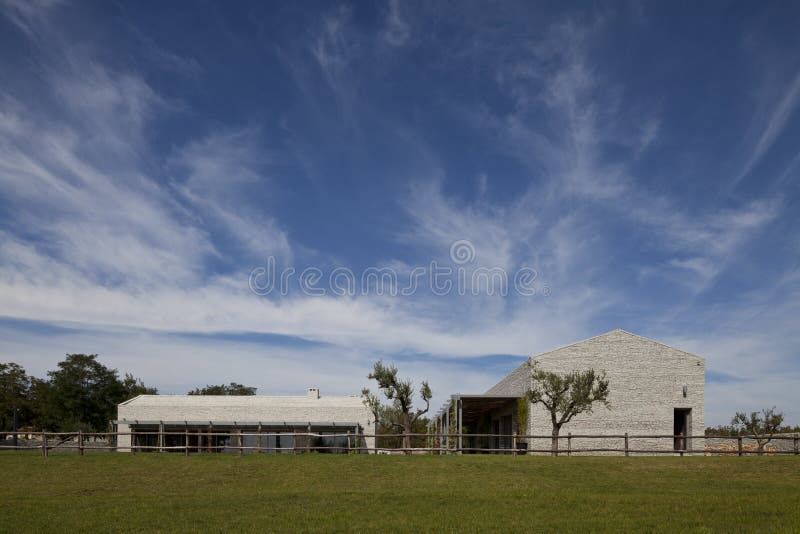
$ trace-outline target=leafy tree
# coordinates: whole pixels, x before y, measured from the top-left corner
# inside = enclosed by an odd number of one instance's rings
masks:
[[[231,384],[213,385],[207,385],[202,388],[196,388],[188,393],[188,395],[220,395],[231,396],[238,395],[251,396],[256,394],[257,388],[245,386],[234,382],[229,383]]]
[[[757,443],[757,450],[758,454],[763,454],[764,446],[769,443],[782,424],[784,417],[782,413],[775,413],[775,407],[768,409],[763,409],[760,413],[756,412],[752,412],[748,415],[743,412],[737,412],[731,421],[731,425],[740,432],[744,432],[753,436]]]
[[[97,354],[67,354],[65,359],[58,363],[58,369],[48,372],[49,381],[33,380],[31,388],[33,405],[35,406],[35,421],[42,428],[61,431],[74,431],[80,429],[90,431],[102,431],[107,428],[108,422],[115,417],[118,404],[134,396],[144,392],[156,392],[155,388],[149,388],[130,374],[126,374],[124,379],[120,381],[117,370],[108,368],[99,362]]]
[[[103,430],[116,413],[116,405],[126,400],[126,392],[118,378],[116,370],[107,368],[98,361],[96,354],[68,354],[64,360],[58,364],[58,370],[49,372],[50,381],[50,390],[44,399],[47,409],[58,416],[57,421],[58,430],[72,431],[78,428],[95,431]]]
[[[98,361],[96,354],[68,354],[64,360],[58,364],[58,369],[48,373],[49,381],[29,376],[22,367],[14,363],[0,363],[0,429],[12,427],[14,408],[19,410],[18,426],[31,425],[44,430],[73,431],[80,429],[90,431],[102,431],[116,414],[116,405],[139,394],[157,394],[156,388],[147,386],[128,372],[121,381],[116,370],[107,368]]]
[[[575,416],[582,413],[591,413],[593,404],[599,402],[608,407],[609,382],[605,377],[605,372],[596,373],[592,368],[586,371],[573,371],[562,375],[557,373],[545,371],[539,368],[535,364],[531,366],[531,388],[526,394],[532,404],[541,404],[550,413],[552,425],[552,452],[554,456],[558,455],[558,439],[561,427],[570,421]]]
[[[376,447],[396,448],[405,447],[403,437],[396,437],[397,427],[392,423],[403,419],[394,406],[384,406],[376,395],[370,393],[369,389],[363,388],[362,395],[364,404],[369,408],[375,423]],[[419,417],[412,422],[411,434],[424,434],[428,433],[429,420],[425,417]],[[409,441],[413,447],[422,447],[427,446],[427,437],[413,435]]]
[[[30,411],[31,407],[30,398],[32,379],[28,375],[23,367],[13,362],[0,363],[0,429],[12,429],[14,425],[14,416],[16,411],[18,427],[27,424],[30,419]]]
[[[368,388],[362,388],[362,402],[369,410],[372,415],[375,426],[375,447],[378,448],[378,434],[389,433],[393,431],[383,432],[383,427],[388,425],[384,424],[387,419],[385,409],[380,400],[376,395],[372,394]]]
[[[401,430],[403,434],[403,448],[411,448],[411,435],[415,425],[422,415],[428,412],[432,393],[427,381],[423,381],[420,390],[420,396],[426,408],[414,410],[413,401],[415,390],[411,379],[399,379],[397,375],[398,371],[394,365],[385,366],[381,360],[374,364],[373,371],[368,375],[368,379],[375,380],[387,399],[393,402],[390,407],[384,407],[377,398],[367,387],[362,390],[365,405],[369,407],[374,416],[380,416],[377,420],[382,421],[388,427]]]
[[[57,402],[54,398],[53,388],[48,381],[37,378],[32,378],[30,391],[31,411],[31,424],[36,428],[44,430],[52,430],[66,426],[59,424],[62,413],[57,407]]]
[[[145,386],[141,379],[137,379],[130,373],[125,373],[124,377],[121,382],[121,384],[127,398],[132,398],[141,395],[154,395],[158,393],[157,388]]]

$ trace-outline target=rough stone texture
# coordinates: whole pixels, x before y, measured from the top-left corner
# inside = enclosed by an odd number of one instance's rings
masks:
[[[792,433],[787,434],[776,434],[770,442],[766,445],[765,449],[767,452],[776,451],[796,453],[800,452],[800,437]],[[708,454],[718,453],[732,455],[737,454],[738,446],[736,437],[708,437],[704,440]],[[753,454],[757,449],[757,443],[755,439],[749,438],[743,438],[742,442],[743,448],[743,452],[747,454]]]
[[[605,370],[610,383],[609,408],[596,403],[593,413],[579,415],[561,428],[561,435],[576,434],[608,435],[628,433],[632,435],[674,434],[674,408],[690,408],[689,434],[700,436],[704,433],[704,404],[705,360],[700,357],[621,330],[614,331],[533,357],[529,360],[546,370],[562,373],[593,368],[597,371]],[[529,367],[527,361],[490,389],[486,393],[523,395],[530,385]],[[550,435],[552,426],[549,415],[540,405],[532,405],[530,411],[528,435]],[[625,440],[616,438],[600,439],[585,439],[573,438],[572,448],[622,448]],[[672,449],[673,444],[671,439],[629,439],[630,449]],[[528,444],[530,449],[549,449],[549,440],[537,439]],[[698,438],[689,442],[689,448],[702,449],[705,441]],[[561,449],[566,450],[566,439],[561,441]],[[687,385],[687,397],[683,396],[683,385]]]
[[[375,428],[371,414],[362,401],[361,397],[317,397],[312,395],[292,397],[262,396],[141,395],[118,405],[118,432],[129,432],[130,426],[123,421],[165,421],[209,422],[274,423],[278,422],[301,423],[305,422],[320,423],[358,423],[366,434],[374,434]],[[122,451],[130,451],[130,436],[120,436],[118,448]],[[366,438],[366,446],[374,447],[374,438]]]

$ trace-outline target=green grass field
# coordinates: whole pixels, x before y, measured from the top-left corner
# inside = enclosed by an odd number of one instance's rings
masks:
[[[226,530],[269,531],[597,531],[666,530],[723,532],[748,530],[797,532],[800,528],[800,457],[591,458],[482,456],[412,457],[316,455],[203,455],[188,457],[169,454],[130,455],[122,454],[52,454],[47,460],[33,454],[8,452],[0,454],[0,528],[4,531],[219,531]]]

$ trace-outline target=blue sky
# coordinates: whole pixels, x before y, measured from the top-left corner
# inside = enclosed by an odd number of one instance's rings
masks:
[[[800,61],[799,6],[792,3],[711,3],[688,7],[661,3],[504,3],[500,5],[399,2],[367,4],[87,2],[2,0],[0,12],[0,357],[41,376],[68,352],[98,352],[106,364],[133,373],[170,394],[208,383],[239,381],[268,394],[295,394],[314,384],[327,393],[356,394],[376,358],[396,361],[403,373],[430,380],[438,402],[453,392],[482,392],[527,356],[620,327],[707,357],[707,424],[727,423],[733,412],[776,405],[799,424],[800,258]],[[466,267],[535,271],[535,295],[437,295],[424,286],[411,295],[308,295],[296,288],[284,294],[257,295],[248,287],[252,271],[274,258],[278,269],[347,269],[392,268],[401,278],[433,261],[455,268],[450,245],[466,239],[475,253]]]

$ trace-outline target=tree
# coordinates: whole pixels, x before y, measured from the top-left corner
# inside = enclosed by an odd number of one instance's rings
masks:
[[[231,381],[229,385],[207,385],[202,388],[196,388],[188,393],[188,395],[220,395],[231,396],[238,395],[251,396],[256,394],[257,388],[245,386]]]
[[[156,393],[155,388],[149,388],[130,374],[126,374],[124,379],[120,380],[116,369],[110,369],[99,362],[97,354],[67,354],[65,359],[58,363],[58,370],[48,372],[49,381],[34,380],[31,389],[36,412],[35,420],[42,428],[65,431],[85,430],[98,432],[107,429],[108,422],[115,418],[118,404],[140,393]]]
[[[527,392],[527,396],[532,404],[541,404],[550,414],[552,425],[552,454],[557,457],[559,444],[558,439],[561,427],[571,421],[574,416],[583,413],[592,413],[592,407],[595,402],[599,402],[608,407],[609,382],[605,377],[605,372],[596,373],[592,368],[586,371],[573,371],[562,375],[557,373],[545,371],[533,364],[531,368],[531,387]]]
[[[403,434],[403,448],[410,449],[411,445],[411,434],[418,419],[429,410],[432,393],[427,381],[423,381],[420,390],[420,396],[426,408],[414,410],[413,401],[415,390],[411,379],[399,379],[397,375],[398,371],[394,365],[385,366],[381,360],[374,364],[373,371],[368,375],[368,379],[375,380],[387,399],[393,402],[390,407],[384,407],[377,398],[367,387],[362,390],[365,405],[370,408],[377,421],[382,421],[391,428],[401,430]]]
[[[362,402],[369,410],[373,417],[373,420],[375,424],[375,446],[377,449],[378,443],[377,435],[380,428],[386,420],[385,412],[385,408],[378,397],[372,393],[368,388],[362,388]]]
[[[59,422],[62,415],[56,406],[57,402],[54,400],[53,389],[50,382],[37,378],[32,378],[30,392],[31,412],[31,424],[36,428],[44,430],[54,430],[60,426]]]
[[[748,415],[743,412],[737,412],[730,423],[733,427],[741,432],[745,432],[753,436],[757,443],[757,451],[759,455],[763,454],[764,446],[770,442],[773,436],[780,427],[783,421],[784,417],[782,413],[775,413],[775,407],[768,409],[763,409],[760,413],[756,412],[752,412]]]
[[[122,387],[125,392],[126,398],[132,398],[141,395],[154,395],[158,393],[157,388],[145,386],[141,379],[137,379],[130,373],[125,373],[124,377],[121,382]]]
[[[15,429],[22,425],[27,424],[30,418],[30,394],[32,379],[27,374],[24,368],[18,364],[11,362],[7,363],[0,363],[0,430]]]
[[[58,430],[72,431],[79,429],[94,431],[102,431],[107,427],[108,421],[114,418],[117,404],[127,399],[125,390],[118,378],[117,371],[106,367],[98,361],[96,354],[68,354],[64,360],[58,364],[58,370],[49,372],[49,392],[44,394],[45,410],[57,416],[56,425]]]

